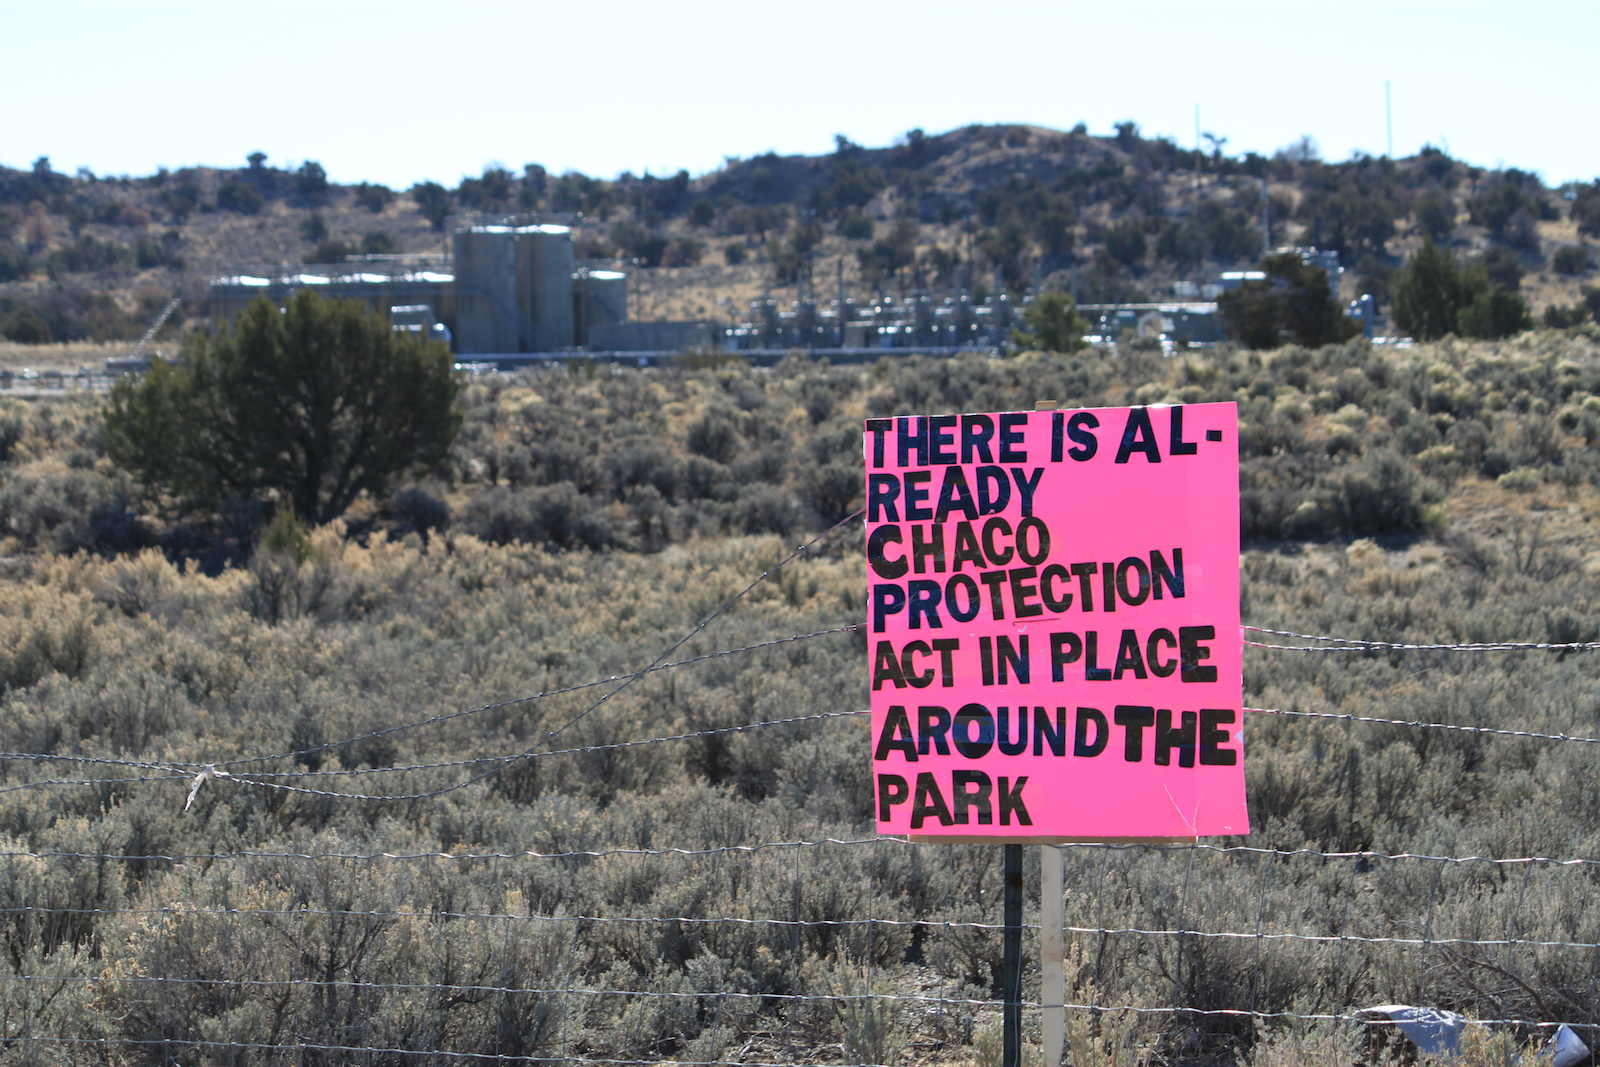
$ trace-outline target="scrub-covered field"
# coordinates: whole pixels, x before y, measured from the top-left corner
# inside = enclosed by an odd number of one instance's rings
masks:
[[[1065,405],[1237,400],[1243,461],[1244,621],[1273,629],[1401,642],[1596,641],[1600,559],[1600,358],[1584,336],[1545,332],[1498,344],[1307,350],[906,360],[845,369],[793,359],[768,372],[727,363],[635,372],[585,365],[469,386],[466,424],[448,464],[304,537],[260,536],[271,503],[238,501],[215,516],[176,516],[108,464],[94,396],[0,401],[0,748],[33,755],[0,763],[0,1056],[37,1062],[415,1062],[413,1051],[565,1059],[887,1063],[997,1061],[996,996],[1000,878],[997,848],[873,842],[866,723],[866,659],[864,634],[840,631],[652,672],[602,702],[614,685],[570,688],[643,668],[799,544],[860,506],[862,417]],[[1245,730],[1253,834],[1214,842],[1277,852],[1079,847],[1067,859],[1069,943],[1069,1000],[1092,1005],[1332,1014],[1386,1001],[1448,1007],[1483,1019],[1591,1020],[1600,897],[1592,866],[1323,857],[1319,852],[1587,859],[1600,846],[1600,796],[1592,744],[1258,713]],[[1599,661],[1586,651],[1290,653],[1246,650],[1246,703],[1258,707],[1600,737]],[[865,614],[859,523],[801,553],[670,654],[668,662],[856,624]],[[1076,1063],[1093,1035],[1157,1062],[1208,1062],[1251,1047],[1260,1064],[1326,1059],[1355,1032],[1229,1015],[1075,1013]],[[208,763],[234,775],[204,780],[185,810],[195,772]]]

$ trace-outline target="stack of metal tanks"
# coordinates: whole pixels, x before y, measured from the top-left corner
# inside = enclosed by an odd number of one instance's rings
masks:
[[[572,293],[573,313],[577,331],[577,343],[580,347],[593,348],[605,347],[610,338],[605,334],[604,327],[625,322],[627,318],[627,275],[619,270],[583,269],[573,276]]]
[[[453,233],[457,326],[457,352],[464,354],[555,352],[575,345],[573,247],[570,227],[545,224],[519,227],[488,225],[465,227]]]

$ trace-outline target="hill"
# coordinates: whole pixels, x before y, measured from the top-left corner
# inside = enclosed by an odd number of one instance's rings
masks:
[[[270,167],[258,153],[241,169],[195,167],[138,178],[56,174],[43,159],[26,171],[0,169],[0,331],[18,340],[72,340],[134,337],[172,294],[183,295],[192,316],[212,275],[244,265],[339,259],[350,253],[442,252],[446,216],[464,212],[581,212],[580,257],[636,259],[634,315],[643,318],[731,318],[763,293],[798,294],[802,285],[830,300],[840,279],[850,292],[1048,287],[1072,291],[1081,302],[1171,298],[1174,282],[1210,282],[1220,270],[1253,266],[1266,246],[1313,245],[1338,250],[1346,267],[1341,295],[1369,292],[1387,302],[1390,275],[1430,234],[1526,296],[1533,308],[1579,305],[1596,263],[1600,184],[1546,189],[1533,174],[1473,167],[1432,148],[1402,161],[1365,157],[1329,164],[1305,141],[1270,158],[1199,153],[1141,133],[1128,122],[1110,137],[1024,126],[972,126],[932,136],[915,129],[893,147],[867,148],[841,139],[831,155],[739,158],[702,177],[552,175],[534,163],[517,172],[495,167],[450,189],[428,182],[403,190],[331,183],[315,162],[290,170]]]

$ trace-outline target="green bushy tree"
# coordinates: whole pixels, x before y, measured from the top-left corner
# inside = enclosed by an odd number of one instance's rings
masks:
[[[1342,313],[1323,269],[1304,264],[1297,253],[1284,253],[1264,258],[1259,267],[1267,276],[1264,280],[1245,282],[1219,299],[1219,313],[1230,336],[1252,348],[1272,348],[1288,342],[1310,347],[1346,340],[1358,330],[1353,320]]]
[[[1062,293],[1046,293],[1024,308],[1022,313],[1029,330],[1015,334],[1015,341],[1020,345],[1045,351],[1064,353],[1079,351],[1087,345],[1084,336],[1088,331],[1088,323],[1076,311],[1072,297]]]
[[[1433,339],[1452,333],[1490,339],[1508,336],[1533,325],[1525,300],[1490,275],[1491,262],[1480,261],[1462,267],[1451,254],[1428,241],[1396,275],[1394,286],[1393,316],[1397,325],[1407,334],[1419,340]],[[1509,276],[1500,270],[1502,280]]]
[[[340,516],[363,491],[382,497],[404,471],[441,462],[462,422],[451,356],[442,345],[391,330],[386,318],[353,301],[329,301],[302,291],[281,312],[263,296],[240,312],[232,328],[194,336],[175,365],[157,361],[140,380],[122,379],[113,390],[105,415],[105,443],[112,460],[144,481],[191,505],[211,506],[228,497],[279,493],[306,522],[324,523]]]

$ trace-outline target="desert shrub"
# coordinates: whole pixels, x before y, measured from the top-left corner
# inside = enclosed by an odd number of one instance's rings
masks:
[[[1557,273],[1565,275],[1580,275],[1588,272],[1592,265],[1592,257],[1588,247],[1581,245],[1572,245],[1560,248],[1551,256],[1551,266]]]
[[[560,482],[553,485],[521,490],[497,488],[475,499],[461,514],[459,524],[462,529],[495,544],[523,543],[528,544],[549,543],[559,547],[601,549],[619,543],[621,537],[612,514],[596,507],[570,482]]]

